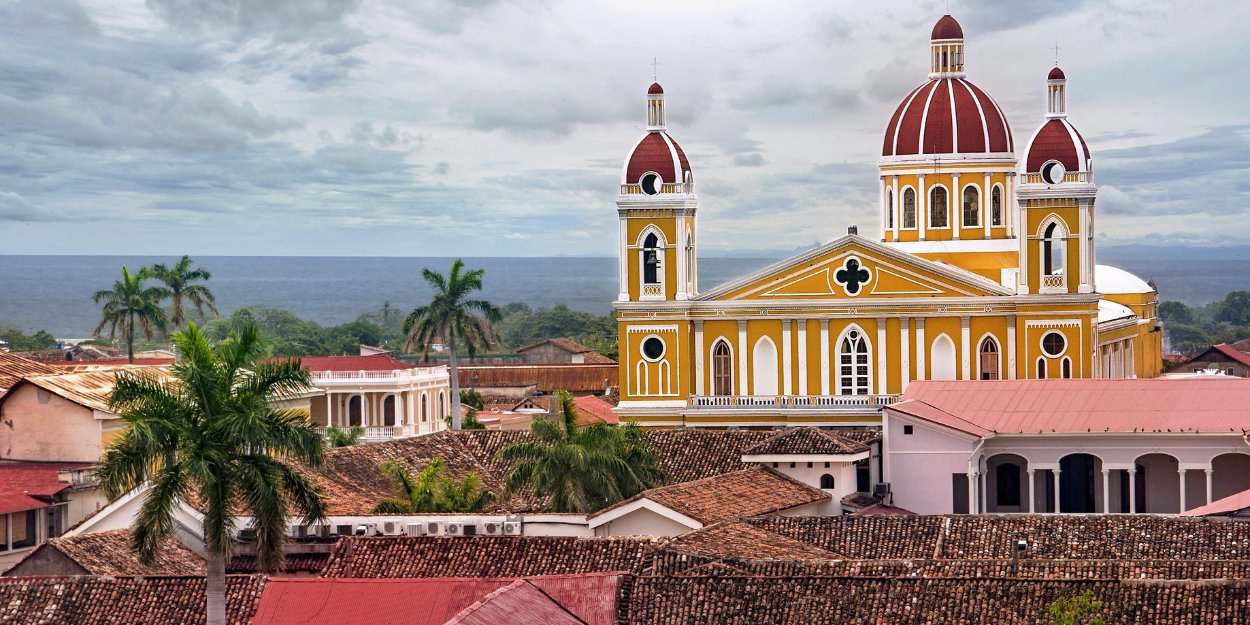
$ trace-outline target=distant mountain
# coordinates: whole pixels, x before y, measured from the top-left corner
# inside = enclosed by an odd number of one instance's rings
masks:
[[[1200,260],[1245,261],[1250,260],[1250,245],[1241,245],[1210,247],[1184,246],[1158,246],[1138,244],[1115,245],[1101,244],[1097,248],[1098,261],[1139,260],[1161,261],[1168,260]]]

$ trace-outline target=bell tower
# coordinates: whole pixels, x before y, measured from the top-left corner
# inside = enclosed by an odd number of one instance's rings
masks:
[[[1017,195],[1021,228],[1017,292],[1023,294],[1094,293],[1094,205],[1097,191],[1092,168],[1092,156],[1083,138],[1068,120],[1066,76],[1057,64],[1047,76],[1047,112],[1043,123],[1031,138],[1025,152]]]
[[[664,90],[658,83],[652,83],[646,95],[646,134],[637,142],[624,163],[617,205],[620,233],[618,256],[620,285],[618,301],[680,301],[689,299],[697,293],[696,216],[698,201],[688,160],[680,146],[667,133]]]

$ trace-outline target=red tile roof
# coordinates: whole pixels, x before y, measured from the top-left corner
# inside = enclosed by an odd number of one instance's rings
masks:
[[[12,513],[49,507],[50,504],[31,497],[17,490],[0,485],[0,514]]]
[[[920,418],[976,436],[998,433],[1177,432],[1239,433],[1250,427],[1250,379],[1211,376],[1206,378],[1166,379],[1122,379],[975,381],[917,381],[909,385],[900,402],[886,410]]]
[[[70,487],[70,483],[59,479],[59,472],[85,469],[95,465],[87,463],[0,462],[0,485],[20,493],[36,497],[51,497]]]
[[[1219,344],[1212,347],[1214,349],[1234,361],[1245,365],[1250,366],[1250,355],[1229,344]]]
[[[608,387],[618,385],[619,367],[614,363],[574,363],[570,364],[519,364],[463,365],[457,368],[461,388],[517,387],[535,385],[539,391],[549,393],[562,390],[574,393],[601,393]]]
[[[710,525],[729,519],[770,514],[831,499],[828,493],[797,481],[771,469],[758,465],[735,472],[647,490],[631,498],[592,514],[588,518],[593,519],[642,499],[647,499],[706,525]]]
[[[79,576],[78,577],[0,578],[0,623],[36,623],[43,625],[181,625],[205,622],[205,581],[203,577],[131,577]],[[265,583],[264,578],[253,576],[229,576],[226,583],[227,622],[231,625],[246,625],[250,623]]]
[[[576,425],[580,427],[596,423],[602,423],[615,424],[619,423],[619,417],[613,410],[613,405],[608,402],[601,397],[592,395],[575,397],[574,402],[576,406]]]
[[[835,432],[823,430],[813,427],[796,427],[779,432],[767,440],[746,450],[744,455],[847,455],[867,452],[871,449],[865,442],[842,436]]]
[[[387,354],[377,354],[366,356],[302,356],[301,361],[303,368],[313,372],[324,371],[338,371],[342,372],[363,371],[376,371],[399,370],[415,368],[422,366],[403,362]]]
[[[455,537],[422,536],[418,537],[347,537],[339,540],[322,571],[322,577],[395,578],[466,577],[525,577],[543,575],[564,575],[633,570],[649,559],[652,550],[664,540],[650,537],[577,537],[543,536],[506,537],[492,536]]]
[[[73,536],[53,538],[28,554],[13,568],[23,575],[38,574],[22,570],[22,563],[37,561],[39,551],[52,550],[59,552],[82,567],[87,575],[132,576],[162,576],[205,575],[205,564],[202,558],[173,539],[166,539],[162,544],[152,565],[143,565],[129,547],[130,534],[127,528],[102,532],[77,534]]]

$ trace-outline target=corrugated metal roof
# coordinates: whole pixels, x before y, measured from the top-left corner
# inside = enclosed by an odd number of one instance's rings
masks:
[[[52,375],[58,373],[58,370],[44,363],[29,359],[6,352],[0,352],[0,396],[22,378],[30,376]]]
[[[94,410],[109,412],[108,400],[116,381],[116,376],[122,371],[128,371],[138,375],[152,375],[164,378],[168,377],[168,370],[162,367],[135,367],[106,371],[95,371],[46,376],[40,376],[24,378],[23,382],[32,384],[70,401]]]
[[[1250,509],[1250,490],[1246,490],[1181,513],[1182,516],[1215,516],[1226,515],[1240,511]]]
[[[590,392],[602,392],[608,386],[617,386],[619,378],[619,368],[617,364],[558,364],[518,365],[462,365],[457,369],[461,388],[519,387],[534,384],[539,391],[548,392],[563,390],[575,393]]]
[[[980,436],[992,433],[1180,432],[1241,433],[1250,427],[1250,379],[1211,376],[1206,378],[1101,380],[917,381],[909,385],[900,402],[887,408]]]

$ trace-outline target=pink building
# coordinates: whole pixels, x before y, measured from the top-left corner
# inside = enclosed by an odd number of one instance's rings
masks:
[[[447,367],[440,365],[414,365],[399,361],[386,353],[364,356],[306,356],[302,358],[303,367],[310,372],[314,386],[325,391],[325,396],[311,399],[310,408],[312,422],[321,426],[333,425],[340,428],[365,427],[365,441],[379,441],[431,433],[447,428],[444,421],[450,410],[450,380]]]

